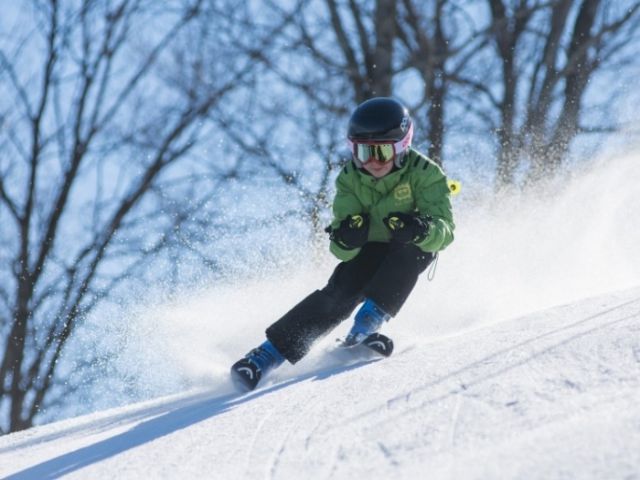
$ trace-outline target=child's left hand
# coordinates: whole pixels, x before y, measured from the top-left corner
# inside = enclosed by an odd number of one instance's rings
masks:
[[[428,218],[417,215],[400,212],[392,212],[387,217],[382,220],[390,231],[393,240],[402,243],[412,243],[416,244],[421,242],[427,237],[430,225]]]

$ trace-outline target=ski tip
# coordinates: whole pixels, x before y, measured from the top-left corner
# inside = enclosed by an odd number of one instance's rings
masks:
[[[256,369],[254,365],[244,359],[242,359],[234,364],[231,368],[230,373],[232,382],[235,388],[240,392],[246,393],[255,389],[261,377],[261,373],[260,370]]]
[[[348,338],[342,339],[340,338],[336,339],[336,344],[338,348],[345,349],[352,349],[356,347],[364,347],[384,357],[388,357],[393,353],[394,345],[392,339],[383,334],[375,333],[363,339],[359,339],[359,342]]]
[[[373,333],[375,334],[370,335],[363,341],[363,345],[381,355],[385,357],[389,357],[393,352],[394,348],[394,344],[391,338],[390,338],[385,335],[377,333]]]

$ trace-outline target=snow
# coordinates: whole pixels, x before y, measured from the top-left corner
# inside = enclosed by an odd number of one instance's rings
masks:
[[[538,479],[585,478],[632,479],[640,477],[640,289],[635,288],[590,298],[497,323],[426,339],[396,332],[397,351],[388,360],[353,356],[350,361],[324,341],[310,358],[295,367],[285,367],[269,382],[250,394],[235,394],[227,380],[211,387],[30,429],[0,438],[0,476],[13,479],[80,478],[84,479],[139,478],[277,479],[418,478],[442,479],[531,478]]]
[[[457,241],[441,257],[434,283],[421,279],[403,309],[383,330],[396,340],[396,352],[388,359],[357,357],[331,347],[333,339],[348,329],[348,321],[313,349],[298,365],[283,365],[252,394],[235,394],[227,377],[230,363],[263,340],[264,328],[312,290],[323,286],[336,262],[322,258],[316,263],[300,255],[300,269],[276,277],[259,278],[178,297],[171,305],[138,305],[121,332],[112,332],[119,352],[113,369],[135,379],[152,400],[45,425],[0,437],[0,477],[19,479],[205,478],[210,479],[417,479],[640,479],[640,254],[640,196],[635,188],[619,188],[640,183],[637,155],[604,160],[586,172],[569,177],[552,193],[465,200],[464,194],[456,202]],[[102,395],[96,391],[88,408],[100,405]],[[160,393],[183,387],[183,393],[160,397]]]

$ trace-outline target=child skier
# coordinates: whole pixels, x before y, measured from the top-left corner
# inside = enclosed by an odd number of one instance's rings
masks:
[[[237,385],[246,390],[253,390],[263,376],[287,360],[293,365],[306,355],[314,341],[330,332],[360,304],[354,323],[344,342],[348,346],[357,345],[379,330],[385,322],[396,315],[412,290],[419,276],[434,259],[437,253],[452,243],[454,227],[447,180],[441,169],[428,158],[411,148],[413,124],[407,109],[397,100],[387,97],[377,97],[364,102],[355,109],[349,121],[348,139],[353,159],[343,168],[336,181],[337,190],[333,205],[334,219],[327,230],[330,234],[330,251],[340,260],[326,286],[313,292],[266,330],[266,341],[232,366],[231,375]]]

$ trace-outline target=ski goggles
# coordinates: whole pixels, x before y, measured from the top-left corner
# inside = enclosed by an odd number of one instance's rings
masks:
[[[374,141],[369,140],[365,141],[352,140],[348,139],[348,143],[353,156],[357,163],[364,164],[370,161],[374,160],[379,163],[386,163],[394,160],[397,156],[405,151],[410,146],[413,133],[413,125],[411,125],[407,133],[403,139],[398,142]]]

